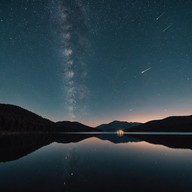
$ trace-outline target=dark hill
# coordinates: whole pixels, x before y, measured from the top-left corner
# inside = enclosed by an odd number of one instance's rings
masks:
[[[0,130],[3,131],[15,131],[13,132],[22,131],[49,131],[53,130],[54,124],[54,123],[37,115],[36,114],[22,108],[14,105],[4,104],[0,104]]]
[[[131,128],[132,127],[140,125],[141,123],[132,122],[118,121],[114,121],[108,124],[103,124],[96,127],[97,129],[108,132],[116,132],[118,130],[122,129],[122,130]]]
[[[158,120],[150,121],[141,125],[128,129],[125,131],[132,132],[192,132],[192,116],[172,116],[174,117],[170,117],[160,120]]]
[[[77,122],[67,122],[69,121],[59,122],[55,123],[36,114],[20,107],[14,105],[4,104],[0,104],[0,129],[1,133],[4,132],[61,132],[59,131],[66,132],[92,132],[97,130],[82,124],[81,124]]]

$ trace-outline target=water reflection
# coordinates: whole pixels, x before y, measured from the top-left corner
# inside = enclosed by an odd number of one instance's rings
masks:
[[[54,142],[66,144],[64,143],[70,143],[75,142],[73,143],[79,142],[85,139],[94,136],[92,135],[85,134],[79,135],[72,135],[52,134],[17,134],[15,135],[5,135],[0,137],[0,154],[1,154],[0,158],[0,162],[3,162],[15,160],[20,158],[40,148],[50,144]]]
[[[65,144],[72,143],[77,143],[84,140],[88,138],[97,138],[101,140],[108,141],[115,144],[126,143],[132,143],[132,142],[136,143],[144,141],[152,144],[159,145],[163,145],[167,147],[173,148],[184,149],[192,149],[192,136],[190,135],[180,136],[182,135],[132,135],[112,134],[99,134],[95,135],[91,134],[70,134],[66,135],[62,134],[34,134],[18,135],[6,135],[0,137],[0,162],[12,161],[20,158],[40,148],[50,144],[54,142],[59,143]]]
[[[163,145],[167,147],[179,149],[192,149],[192,135],[134,135],[134,137],[139,139],[140,140],[145,141],[152,144],[159,145]]]
[[[191,147],[190,143],[185,141],[190,139],[190,137],[181,138],[151,137],[150,143],[157,140],[158,145],[150,144],[142,140],[149,140],[148,137],[142,138],[139,136],[136,138],[124,136],[119,138],[117,135],[89,135],[45,135],[5,136],[0,138],[1,161],[12,161],[5,163],[0,163],[0,191],[52,191],[103,191],[117,191],[121,192],[128,191],[190,191],[192,186],[191,182],[192,172],[192,162],[191,164],[192,155],[191,150],[174,150],[170,148],[159,145],[161,141],[164,146],[169,139],[172,144],[178,140],[180,144],[178,147],[185,147],[181,142],[185,142],[185,146]]]

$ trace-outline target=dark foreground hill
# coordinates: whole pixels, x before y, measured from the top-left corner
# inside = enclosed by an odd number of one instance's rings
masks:
[[[54,123],[37,115],[36,114],[17,106],[6,104],[0,104],[0,130],[3,131],[16,131],[14,132],[21,131],[52,131],[54,127]]]
[[[141,123],[132,122],[120,121],[114,121],[108,124],[103,124],[96,127],[97,129],[107,132],[116,132],[117,130],[121,130],[128,129],[135,126],[141,125]]]
[[[170,117],[160,120],[158,120],[150,121],[141,125],[128,129],[125,130],[128,132],[192,132],[192,116],[172,116],[174,117]]]
[[[97,130],[92,128],[76,122],[72,122],[66,121],[56,123],[42,117],[34,113],[20,107],[14,105],[4,104],[0,104],[0,132],[62,132],[92,132]]]

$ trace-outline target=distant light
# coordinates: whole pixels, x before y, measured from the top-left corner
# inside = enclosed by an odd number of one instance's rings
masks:
[[[124,135],[124,131],[122,130],[117,130],[117,135],[121,137],[122,136]]]

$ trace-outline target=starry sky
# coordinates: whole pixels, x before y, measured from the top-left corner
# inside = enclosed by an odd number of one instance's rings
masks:
[[[192,13],[192,0],[123,0],[119,1],[109,0],[16,0],[0,0],[0,102],[18,105],[54,121],[63,120],[75,120],[93,126],[114,120],[119,120],[145,122],[149,120],[162,118],[174,115],[192,115],[192,27],[191,23]]]

